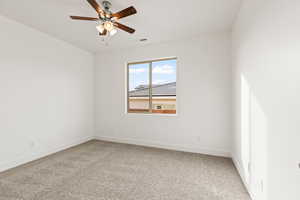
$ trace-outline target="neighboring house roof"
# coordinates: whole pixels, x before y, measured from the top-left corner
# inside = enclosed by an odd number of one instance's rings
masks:
[[[152,96],[176,96],[176,82],[174,82],[170,83],[157,85],[153,85],[152,88]],[[135,88],[135,90],[129,91],[129,96],[132,97],[142,97],[149,96],[149,86],[147,85],[143,85]]]

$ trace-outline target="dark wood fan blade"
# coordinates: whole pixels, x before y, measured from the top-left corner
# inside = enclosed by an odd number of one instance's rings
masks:
[[[117,22],[114,22],[114,26],[129,33],[134,33],[135,31],[135,30],[129,27],[124,25]]]
[[[71,19],[76,20],[83,20],[92,21],[96,21],[100,19],[96,18],[90,17],[74,16],[70,16]]]
[[[137,13],[136,9],[132,6],[130,7],[129,7],[123,10],[116,13],[112,14],[112,16],[118,19],[126,17]]]
[[[87,0],[91,6],[95,9],[98,14],[99,14],[103,12],[103,10],[98,3],[94,0]]]
[[[105,36],[107,34],[107,30],[105,28],[104,31],[101,33],[98,34],[101,36]]]

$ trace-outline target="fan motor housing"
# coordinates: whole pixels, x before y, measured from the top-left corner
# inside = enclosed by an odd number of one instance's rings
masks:
[[[108,1],[103,1],[102,4],[105,10],[107,10],[107,11],[111,8],[112,4]]]

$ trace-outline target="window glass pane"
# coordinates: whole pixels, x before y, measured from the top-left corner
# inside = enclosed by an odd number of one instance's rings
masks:
[[[128,70],[129,70],[128,79],[129,83],[128,84],[129,90],[128,95],[129,93],[129,100],[128,104],[129,108],[129,112],[149,112],[150,105],[149,100],[149,71],[150,65],[151,64],[148,63],[144,64],[133,64],[129,65]]]
[[[152,63],[152,112],[155,113],[167,113],[172,114],[176,113],[176,67],[177,69],[176,62],[176,58],[171,60],[157,61]]]

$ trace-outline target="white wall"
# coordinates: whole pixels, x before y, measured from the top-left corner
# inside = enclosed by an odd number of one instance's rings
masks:
[[[113,52],[98,53],[96,60],[96,103],[97,107],[96,126],[96,133],[98,138],[112,140],[190,151],[229,156],[232,138],[231,131],[231,60],[230,53],[231,49],[230,34],[224,33],[218,34],[206,34],[194,39],[187,39],[184,41],[142,46],[138,48],[128,49],[123,49]],[[165,116],[138,114],[125,114],[125,78],[126,62],[140,61],[159,58],[170,57],[175,55],[178,59],[178,82],[177,86],[178,104],[178,116]]]
[[[94,59],[93,55],[47,35],[0,16],[0,25],[1,29],[0,34],[0,171],[13,167],[17,165],[59,150],[74,144],[79,143],[93,136],[94,132]]]
[[[241,137],[242,133],[241,128],[241,91],[241,77],[244,77],[249,86],[251,95],[250,104],[250,130],[252,135],[253,147],[252,153],[254,180],[250,187],[256,200],[260,199],[275,200],[281,200],[285,199],[296,200],[300,199],[300,170],[297,165],[300,161],[300,133],[299,119],[300,107],[300,58],[299,54],[300,50],[300,1],[296,0],[252,0],[250,1],[244,1],[237,22],[235,23],[233,36],[234,42],[234,70],[235,82],[234,86],[235,90],[235,131],[234,154],[236,160],[240,163],[242,159],[241,152]],[[263,180],[263,189],[261,186],[261,180]]]

